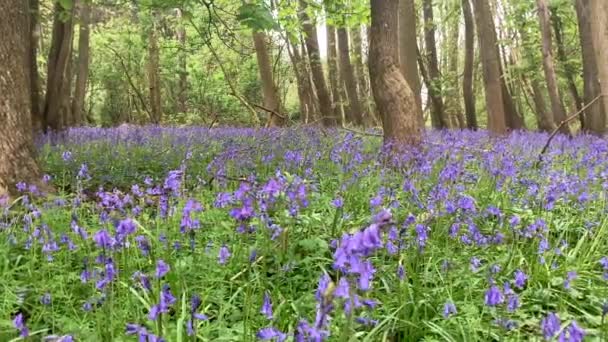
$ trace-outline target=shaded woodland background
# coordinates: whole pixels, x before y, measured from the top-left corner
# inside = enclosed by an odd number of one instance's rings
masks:
[[[71,1],[29,0],[37,21],[33,27],[36,54],[31,66],[39,71],[40,81],[33,85],[40,113],[34,115],[35,127],[57,129],[81,125],[113,126],[128,123],[255,125],[322,122],[327,125],[342,124],[373,126],[381,122],[373,99],[367,64],[369,59],[370,5],[368,1],[271,1],[247,4],[236,1]],[[593,1],[535,1],[401,0],[399,6],[398,40],[400,67],[414,93],[426,124],[435,128],[494,128],[486,113],[505,117],[504,127],[551,130],[570,113],[578,111],[602,92],[601,76],[606,63],[594,63],[606,39],[602,36],[594,37],[594,27],[605,25],[604,13],[592,11]],[[600,101],[586,111],[572,127],[564,126],[563,132],[581,128],[601,134],[606,127],[604,105]],[[481,49],[485,44],[497,48]]]

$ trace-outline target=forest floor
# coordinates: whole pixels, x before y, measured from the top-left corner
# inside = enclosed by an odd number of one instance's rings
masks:
[[[58,190],[49,196],[26,184],[20,184],[23,195],[0,215],[0,341],[7,341],[28,335],[31,342],[50,335],[57,341],[142,341],[189,341],[320,340],[343,341],[529,341],[562,337],[568,341],[581,341],[582,335],[599,340],[606,335],[605,315],[608,311],[608,225],[606,213],[608,182],[608,141],[584,135],[571,139],[557,135],[541,160],[538,155],[548,137],[540,133],[518,132],[502,138],[491,138],[487,133],[462,131],[428,132],[421,147],[396,156],[382,152],[380,138],[311,128],[266,130],[143,127],[123,129],[74,129],[63,135],[42,137],[37,144],[46,179]]]

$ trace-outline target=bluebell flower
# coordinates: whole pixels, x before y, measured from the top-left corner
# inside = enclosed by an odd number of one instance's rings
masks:
[[[558,316],[554,313],[549,313],[546,317],[541,320],[541,328],[544,338],[548,341],[552,339],[559,331],[561,326],[561,321]]]
[[[268,292],[265,292],[263,300],[263,304],[262,307],[260,311],[268,320],[272,320],[273,318],[273,314],[272,303],[271,298]]]
[[[165,276],[170,270],[170,266],[163,261],[162,259],[158,259],[156,265],[155,276],[158,280],[159,279]]]
[[[15,329],[19,330],[19,335],[21,338],[25,338],[29,336],[29,330],[27,326],[25,324],[25,320],[22,313],[18,313],[13,320],[13,325]]]
[[[526,274],[522,271],[521,270],[517,270],[515,273],[514,277],[515,277],[514,283],[517,288],[522,289],[523,289],[525,285],[528,278]]]
[[[456,307],[453,302],[449,301],[444,304],[443,313],[444,318],[448,318],[452,315],[457,314],[457,311]]]
[[[490,289],[486,291],[485,296],[485,304],[488,306],[496,306],[503,303],[504,301],[504,297],[499,287],[498,287],[494,285],[490,287]]]
[[[220,249],[218,257],[218,261],[220,265],[222,265],[226,264],[231,255],[231,254],[227,246],[225,245],[223,245]]]

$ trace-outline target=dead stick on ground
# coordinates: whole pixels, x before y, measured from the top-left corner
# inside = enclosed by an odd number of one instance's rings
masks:
[[[554,129],[540,153],[539,156],[539,163],[542,159],[542,157],[546,152],[550,144],[553,139],[557,134],[561,128],[569,122],[573,120],[583,113],[587,109],[604,96],[608,96],[605,94],[600,94],[578,111],[575,113],[569,116],[565,119]]]

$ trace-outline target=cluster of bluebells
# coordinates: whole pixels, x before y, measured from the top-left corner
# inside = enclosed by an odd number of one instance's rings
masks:
[[[558,136],[542,162],[537,165],[540,138],[545,137],[517,132],[503,139],[494,139],[483,132],[428,132],[423,148],[399,154],[369,146],[366,140],[353,134],[329,134],[329,138],[315,129],[283,130],[250,130],[234,129],[210,130],[149,127],[135,129],[128,135],[111,130],[75,130],[62,137],[48,136],[45,141],[69,145],[69,151],[59,152],[65,171],[71,174],[76,183],[74,196],[41,200],[44,194],[35,184],[18,183],[17,188],[21,195],[18,214],[0,197],[0,230],[12,245],[20,245],[50,264],[62,262],[62,255],[82,257],[80,278],[89,290],[83,309],[89,312],[106,304],[121,288],[130,273],[132,290],[143,291],[152,305],[137,324],[127,324],[126,333],[147,341],[163,341],[163,332],[149,327],[163,322],[163,317],[180,307],[179,298],[189,298],[185,325],[187,334],[193,337],[209,317],[201,313],[202,299],[172,283],[171,265],[177,268],[180,260],[197,260],[206,243],[212,263],[221,265],[213,271],[224,274],[232,273],[248,255],[251,263],[273,254],[280,237],[300,239],[297,231],[311,223],[316,228],[331,224],[337,228],[330,238],[334,279],[325,273],[309,282],[311,293],[316,284],[314,318],[292,317],[292,332],[280,331],[285,325],[273,310],[271,289],[259,294],[263,326],[257,331],[260,340],[322,341],[331,337],[332,319],[343,314],[359,324],[356,329],[363,330],[373,327],[377,294],[386,290],[377,286],[377,274],[396,271],[396,281],[385,285],[393,290],[411,286],[404,264],[414,258],[425,267],[441,247],[441,272],[452,278],[460,266],[473,279],[483,279],[473,305],[486,306],[493,317],[489,322],[510,331],[518,328],[519,311],[526,306],[529,283],[535,283],[535,267],[547,267],[547,272],[563,279],[564,294],[588,280],[588,269],[565,269],[568,243],[599,234],[601,216],[582,210],[602,198],[597,190],[608,190],[605,156],[608,145],[601,140],[584,136],[569,140]],[[109,190],[97,186],[111,184],[120,178],[102,171],[122,164],[118,159],[111,166],[89,161],[80,146],[92,141],[100,145],[144,146],[150,150],[176,149],[156,157],[168,173],[137,178],[140,183]],[[586,334],[580,325],[590,324],[585,320],[562,322],[555,312],[548,314],[533,334],[561,341],[581,341]],[[463,297],[457,292],[431,299],[448,323],[467,314]],[[491,253],[507,249],[531,251],[515,271]],[[553,216],[573,209],[584,235],[575,230],[564,235]],[[221,220],[238,232],[238,242],[226,239],[212,241],[210,231]],[[70,213],[69,225],[58,227],[45,213],[60,208]],[[593,271],[608,281],[608,257],[597,257]],[[22,314],[14,316],[13,325],[22,338],[30,333]],[[48,310],[60,300],[46,292],[37,292],[40,304]],[[338,228],[357,226],[373,214],[372,224],[354,233],[344,233]],[[59,171],[43,177],[44,185],[59,179]],[[318,203],[331,198],[332,216]],[[301,260],[288,260],[280,266],[284,272]],[[130,258],[139,258],[137,270],[123,263]],[[197,196],[211,191],[216,200],[207,201]],[[48,340],[69,341],[72,336],[49,336]],[[410,211],[401,228],[393,222]],[[239,245],[248,244],[246,254]],[[87,214],[99,215],[97,222]],[[134,175],[124,170],[115,174]],[[447,245],[438,244],[446,236]]]

